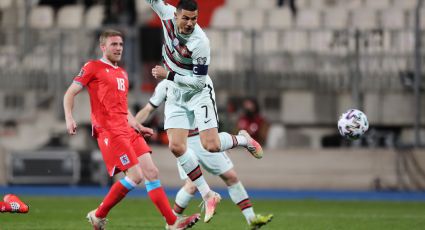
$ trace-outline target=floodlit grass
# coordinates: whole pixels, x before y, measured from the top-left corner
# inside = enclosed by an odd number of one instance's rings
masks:
[[[326,230],[355,229],[355,230],[364,229],[392,229],[403,230],[424,229],[425,223],[425,203],[419,202],[332,201],[301,200],[254,200],[255,211],[259,213],[274,213],[275,219],[262,229]],[[101,198],[61,197],[36,197],[29,196],[20,198],[30,205],[30,212],[26,214],[12,214],[6,213],[0,214],[0,230],[20,230],[29,229],[50,230],[67,229],[71,230],[92,229],[85,218],[86,213],[95,208],[101,202]],[[110,212],[107,230],[141,229],[164,229],[165,223],[151,202],[144,198],[127,198]],[[222,230],[229,229],[247,229],[246,222],[237,207],[229,200],[223,200],[217,210],[217,214],[209,224],[198,222],[194,229],[218,229]],[[194,200],[186,213],[192,213],[199,210],[198,205],[200,200]]]

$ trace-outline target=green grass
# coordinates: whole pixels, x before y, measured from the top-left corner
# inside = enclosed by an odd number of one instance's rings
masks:
[[[417,229],[425,229],[425,202],[382,202],[360,201],[332,201],[298,200],[294,201],[282,200],[254,200],[255,210],[260,213],[274,213],[275,219],[262,229],[321,230],[330,230],[351,229],[356,230],[371,229],[375,230],[380,229],[412,230]],[[29,214],[12,214],[6,213],[0,214],[0,230],[52,230],[67,229],[72,230],[91,229],[85,218],[86,213],[97,206],[101,202],[101,198],[59,197],[22,197],[23,200],[31,205]],[[146,229],[164,229],[164,221],[150,201],[142,198],[127,198],[110,212],[107,230]],[[224,200],[218,208],[217,213],[211,223],[207,224],[200,221],[194,228],[199,229],[224,230],[229,229],[247,229],[246,222],[237,207],[229,200]],[[193,202],[187,212],[191,213],[199,210],[198,206],[199,200]]]

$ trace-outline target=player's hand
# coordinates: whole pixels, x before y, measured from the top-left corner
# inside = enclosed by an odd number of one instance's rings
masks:
[[[77,134],[76,133],[77,127],[76,121],[75,123],[74,119],[70,118],[68,119],[66,119],[66,125],[68,133],[68,134],[73,135]]]
[[[149,137],[153,135],[154,134],[153,129],[146,127],[145,127],[142,125],[138,123],[133,128],[139,133],[145,137]]]
[[[152,69],[152,75],[157,79],[166,79],[167,77],[168,72],[164,67],[157,65]]]

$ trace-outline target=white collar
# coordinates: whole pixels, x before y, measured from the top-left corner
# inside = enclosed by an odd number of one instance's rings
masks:
[[[108,60],[105,60],[103,57],[99,60],[102,62],[111,66],[116,69],[119,67],[114,65]]]

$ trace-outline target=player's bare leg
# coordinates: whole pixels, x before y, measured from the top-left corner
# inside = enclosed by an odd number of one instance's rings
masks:
[[[185,172],[188,176],[191,181],[195,184],[203,199],[204,200],[205,210],[204,222],[209,222],[212,218],[214,216],[216,207],[221,200],[221,196],[217,193],[211,190],[209,186],[205,180],[203,176],[202,171],[197,160],[192,157],[193,153],[194,155],[193,150],[187,147],[187,142],[188,130],[171,128],[167,130],[167,132],[169,139],[169,147],[172,152],[177,158],[180,164]]]
[[[187,217],[183,217],[179,219],[177,217],[173,212],[165,192],[160,182],[159,177],[159,172],[150,154],[147,153],[142,155],[138,158],[140,163],[139,164],[142,170],[143,174],[145,178],[145,184],[148,195],[154,204],[160,212],[165,219],[167,223],[167,229],[185,229],[190,227],[194,225],[199,219],[200,214],[194,214]]]
[[[241,146],[245,148],[256,158],[260,159],[263,155],[263,151],[261,145],[256,141],[244,130],[239,131],[238,135],[232,135],[228,133],[224,132],[218,133],[218,128],[209,128],[211,129],[204,130],[200,132],[200,137],[202,145],[207,151],[212,152],[219,152],[228,150],[237,146]]]
[[[91,211],[87,214],[87,218],[95,230],[101,230],[105,229],[106,221],[106,217],[111,209],[117,204],[132,190],[142,181],[143,175],[140,166],[137,164],[125,171],[126,176],[113,184],[108,193],[105,197],[102,202],[97,209]]]
[[[258,229],[268,223],[272,220],[273,216],[272,214],[265,215],[257,214],[255,213],[247,192],[242,184],[239,180],[237,176],[236,172],[233,168],[220,175],[220,176],[228,187],[228,191],[231,198],[234,203],[239,207],[247,222],[251,229]]]

